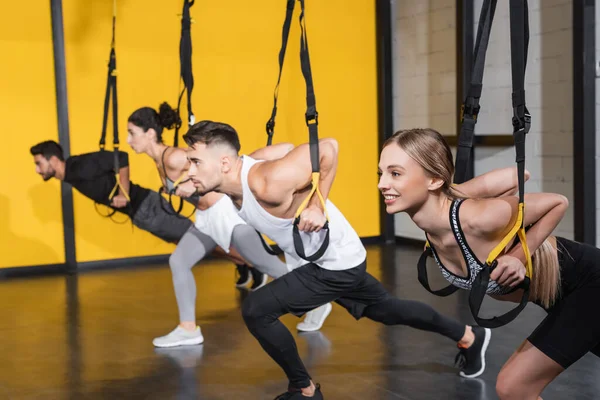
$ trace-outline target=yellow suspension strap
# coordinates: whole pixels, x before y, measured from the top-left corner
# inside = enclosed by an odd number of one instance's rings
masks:
[[[531,117],[525,105],[524,81],[529,33],[527,0],[510,0],[510,25],[511,49],[513,121],[513,134],[515,145],[518,172],[519,202],[517,218],[513,227],[500,243],[491,251],[486,261],[487,267],[482,270],[475,279],[469,298],[469,304],[473,315],[477,323],[481,326],[492,328],[500,327],[512,321],[525,307],[529,299],[530,285],[533,274],[531,256],[527,243],[524,223],[525,155],[525,138],[530,129]],[[488,287],[490,274],[497,264],[497,258],[517,234],[526,258],[526,277],[519,287],[523,290],[523,295],[519,305],[503,315],[489,319],[480,318],[478,314]]]
[[[311,190],[296,212],[293,227],[293,239],[296,252],[302,258],[310,262],[314,262],[323,256],[329,244],[329,217],[327,213],[325,201],[319,189],[320,173],[319,141],[318,132],[318,113],[316,107],[316,101],[309,54],[307,34],[304,15],[305,11],[305,0],[299,0],[301,5],[300,23],[301,31],[300,55],[302,72],[306,83],[306,94],[307,110],[305,114],[305,118],[309,131],[309,141],[312,170],[312,186]],[[306,255],[298,227],[300,220],[300,216],[315,193],[316,193],[325,213],[327,220],[322,229],[326,229],[326,234],[323,242],[318,250],[313,255]]]
[[[107,83],[105,97],[104,106],[103,123],[99,147],[101,151],[105,151],[105,142],[107,130],[108,116],[111,98],[112,100],[113,138],[114,170],[116,183],[109,195],[109,203],[115,195],[117,195],[119,188],[128,202],[127,207],[130,207],[130,199],[129,195],[124,189],[121,183],[119,171],[120,171],[119,160],[119,147],[117,85],[117,70],[115,44],[115,33],[116,21],[117,1],[113,0],[112,35],[108,67]],[[117,209],[112,209],[109,214],[102,216],[111,217],[116,213]]]

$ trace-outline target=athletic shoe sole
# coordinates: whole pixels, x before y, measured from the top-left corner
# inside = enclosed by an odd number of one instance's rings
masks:
[[[480,356],[482,361],[482,365],[481,369],[477,372],[473,374],[467,375],[465,374],[461,371],[459,375],[465,378],[473,378],[477,377],[483,373],[485,369],[485,354],[491,338],[491,330],[487,328],[483,328],[485,329],[485,334],[483,346],[482,345]]]
[[[157,344],[153,342],[153,346],[160,348],[167,348],[181,346],[197,345],[202,344],[204,341],[203,335],[199,337],[191,338],[177,341],[163,344]]]

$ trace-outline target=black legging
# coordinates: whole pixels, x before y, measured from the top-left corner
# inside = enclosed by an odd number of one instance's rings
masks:
[[[294,340],[288,329],[279,321],[279,317],[288,312],[281,298],[274,296],[278,288],[287,288],[288,294],[295,293],[302,290],[290,276],[295,271],[275,281],[256,292],[252,293],[244,302],[242,308],[242,315],[250,332],[255,336],[263,348],[270,356],[285,371],[290,383],[290,387],[298,389],[308,387],[311,379],[300,357]],[[439,314],[429,305],[415,301],[397,299],[390,296],[384,301],[365,307],[362,315],[370,319],[388,325],[406,325],[414,328],[441,334],[457,342],[461,340],[465,332],[465,325]],[[281,283],[283,279],[289,281],[282,285],[270,286],[276,283]],[[312,304],[310,309],[316,307]]]

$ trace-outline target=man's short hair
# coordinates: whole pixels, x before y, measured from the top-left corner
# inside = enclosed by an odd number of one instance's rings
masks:
[[[50,141],[45,141],[37,144],[31,147],[30,150],[31,155],[35,156],[36,155],[42,155],[47,161],[53,156],[57,157],[59,160],[64,161],[63,150],[61,146],[57,142],[49,140]]]
[[[237,154],[241,148],[238,135],[234,128],[228,124],[204,120],[193,125],[183,137],[183,138],[187,145],[191,147],[197,143],[204,143],[208,148],[212,145],[219,145],[224,144],[234,148]]]

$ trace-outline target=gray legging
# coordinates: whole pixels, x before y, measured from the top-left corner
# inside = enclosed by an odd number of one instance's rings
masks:
[[[192,226],[183,236],[169,259],[175,293],[179,310],[180,322],[196,320],[195,312],[196,290],[195,280],[191,270],[193,266],[216,248],[217,244],[212,238]],[[262,272],[274,278],[278,278],[288,272],[287,266],[277,257],[266,252],[256,231],[248,225],[240,224],[233,229],[231,245],[237,250],[242,257]]]

